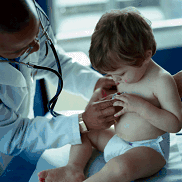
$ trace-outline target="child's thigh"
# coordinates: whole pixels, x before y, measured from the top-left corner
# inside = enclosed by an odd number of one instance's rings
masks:
[[[121,171],[124,170],[125,170],[125,174],[128,174],[128,176],[132,176],[131,180],[147,177],[152,175],[158,172],[164,166],[166,162],[163,156],[158,152],[151,148],[147,147],[137,147],[129,150],[123,154],[119,156],[115,157],[109,161],[114,166],[118,166],[118,167]]]
[[[89,139],[92,144],[93,147],[102,152],[103,152],[105,147],[110,139],[115,135],[115,133],[114,129],[110,128],[109,129],[103,130],[95,130],[91,131],[88,133],[87,134],[87,135]]]

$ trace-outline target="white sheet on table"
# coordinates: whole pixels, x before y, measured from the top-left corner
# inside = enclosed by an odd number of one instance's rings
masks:
[[[158,176],[147,178],[147,180],[135,180],[138,182],[149,182],[147,181],[154,182],[182,182],[182,135],[170,134],[170,154],[168,164],[165,169],[162,170],[158,175]],[[66,165],[68,161],[69,154],[70,148],[70,144],[65,146],[58,149],[50,149],[45,151],[42,155],[37,164],[37,167],[32,176],[29,182],[34,182],[38,181],[38,179],[37,175],[40,171],[48,169],[52,169],[57,167],[61,167]],[[66,115],[74,114],[70,112]],[[73,113],[77,113],[77,111]]]
[[[167,168],[162,169],[160,173],[158,173],[157,178],[155,174],[154,177],[147,178],[146,180],[136,180],[136,182],[172,182],[182,182],[182,150],[179,150],[179,140],[181,140],[182,139],[182,135],[178,136],[175,135],[177,134],[170,134],[170,154],[168,164],[166,167]]]

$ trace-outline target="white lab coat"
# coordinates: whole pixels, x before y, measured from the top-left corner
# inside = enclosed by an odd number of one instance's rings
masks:
[[[18,70],[8,63],[0,63],[0,165],[5,169],[12,156],[15,156],[25,149],[34,152],[43,151],[49,148],[57,148],[69,144],[75,145],[81,143],[78,121],[78,115],[73,115],[69,117],[64,116],[60,116],[50,119],[43,117],[33,117],[33,103],[35,91],[35,80],[38,79],[44,78],[51,82],[57,87],[57,76],[50,72],[43,70],[38,70],[26,67],[25,65],[20,65],[20,71]],[[56,46],[62,70],[63,79],[64,85],[63,89],[76,94],[79,94],[88,99],[91,97],[95,84],[101,75],[89,68],[81,65],[76,62],[72,63],[72,59],[66,56],[65,55],[63,50],[57,46]],[[56,62],[50,46],[48,56],[46,59],[42,60],[45,54],[45,48],[44,39],[40,43],[40,50],[30,55],[24,62],[29,62],[37,65],[49,67],[57,70]],[[49,35],[54,42],[56,44],[51,27],[49,27],[48,32]],[[46,27],[48,23],[47,19],[41,14],[44,26]]]

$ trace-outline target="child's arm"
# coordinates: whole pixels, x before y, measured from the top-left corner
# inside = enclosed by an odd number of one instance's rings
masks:
[[[114,106],[124,106],[123,110],[119,112],[118,116],[123,114],[127,112],[133,112],[138,113],[138,114],[149,122],[156,127],[162,130],[170,133],[174,133],[178,132],[181,128],[182,127],[181,110],[181,104],[180,99],[175,82],[171,75],[167,74],[163,76],[162,76],[155,86],[155,95],[158,99],[160,104],[161,104],[161,108],[158,108],[147,101],[137,96],[128,94],[123,94],[120,96],[116,96],[115,98],[120,100],[123,102],[118,102],[114,103]]]
[[[157,82],[154,95],[157,97],[159,102],[161,106],[161,109],[157,108],[156,107],[156,111],[154,110],[155,113],[154,118],[159,119],[158,122],[162,122],[161,123],[159,126],[157,123],[156,127],[157,127],[165,131],[174,133],[179,131],[181,129],[182,125],[182,119],[181,106],[181,102],[177,87],[175,82],[173,78],[170,74],[166,73],[161,76]],[[162,124],[165,125],[161,128]],[[153,122],[150,123],[153,124]]]
[[[182,71],[179,72],[174,75],[173,76],[174,79],[177,85],[179,94],[182,99]]]

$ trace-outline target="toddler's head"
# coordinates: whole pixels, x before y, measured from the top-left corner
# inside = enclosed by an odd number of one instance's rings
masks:
[[[150,50],[151,52],[151,58],[155,54],[156,50],[156,44],[150,24],[147,19],[142,16],[134,7],[130,7],[122,10],[113,10],[109,13],[105,13],[100,19],[96,26],[93,34],[91,40],[91,44],[89,52],[89,56],[93,67],[97,70],[102,73],[114,72],[123,65],[135,67],[141,67],[146,58],[146,52]]]

